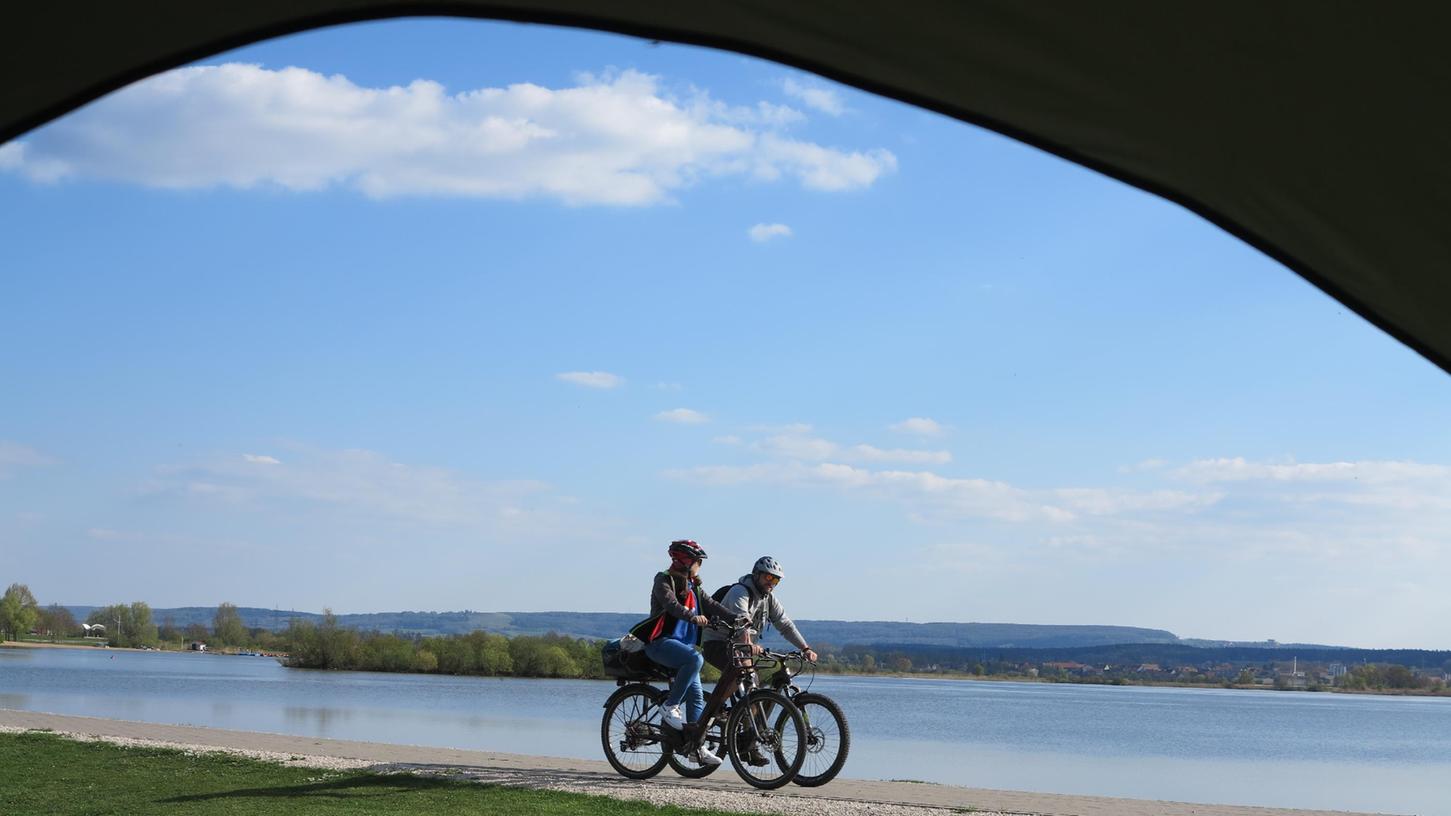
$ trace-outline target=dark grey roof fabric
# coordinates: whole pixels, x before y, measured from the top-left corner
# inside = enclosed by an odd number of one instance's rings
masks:
[[[1068,2],[1064,0],[898,0],[717,0],[713,2],[545,0],[431,2],[348,0],[70,4],[22,0],[0,12],[0,142],[14,137],[127,82],[248,42],[324,25],[383,17],[442,14],[567,24],[731,49],[787,63],[997,130],[1183,204],[1272,256],[1439,365],[1451,372],[1451,50],[1451,4],[1335,2]]]

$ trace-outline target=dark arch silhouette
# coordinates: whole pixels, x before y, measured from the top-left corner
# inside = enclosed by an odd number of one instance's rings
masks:
[[[1277,260],[1450,373],[1451,369],[1451,55],[1451,3],[1369,4],[1344,0],[1219,1],[1209,2],[1022,0],[716,0],[712,2],[571,0],[263,0],[224,4],[158,0],[143,4],[62,4],[23,0],[0,10],[0,141],[8,141],[109,91],[154,73],[258,40],[328,25],[401,16],[454,16],[569,25],[732,50],[781,62],[998,131],[1183,205]]]

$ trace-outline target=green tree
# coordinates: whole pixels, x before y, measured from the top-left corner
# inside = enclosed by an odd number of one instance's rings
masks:
[[[1401,665],[1390,665],[1385,670],[1385,682],[1388,687],[1394,689],[1412,689],[1417,688],[1421,685],[1420,681],[1408,667]]]
[[[319,653],[322,661],[320,668],[331,669],[349,669],[357,666],[359,654],[357,632],[340,626],[331,609],[324,609],[324,619],[321,625],[317,627]]]
[[[79,630],[79,626],[70,610],[58,604],[54,604],[39,611],[36,629],[47,634],[53,639],[73,636]]]
[[[222,602],[217,608],[213,621],[213,630],[215,639],[221,646],[246,646],[249,640],[247,630],[235,605],[229,602]]]
[[[86,619],[89,624],[105,624],[110,645],[124,647],[156,646],[159,639],[158,629],[152,619],[150,607],[144,602],[138,601],[131,604],[117,604],[94,610]]]
[[[0,641],[8,634],[9,638],[17,640],[34,628],[39,618],[38,604],[28,587],[24,584],[14,583],[9,586],[3,596],[0,596]]]
[[[153,621],[150,606],[144,602],[136,601],[129,606],[131,620],[130,641],[129,645],[133,647],[146,646],[155,646],[159,641],[159,635],[158,628]]]
[[[472,634],[479,637],[477,669],[479,673],[492,676],[509,674],[516,671],[510,648],[509,640],[502,635],[482,632],[476,632]]]

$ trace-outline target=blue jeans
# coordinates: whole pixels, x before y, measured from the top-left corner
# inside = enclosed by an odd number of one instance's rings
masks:
[[[679,640],[661,638],[646,645],[645,654],[655,662],[675,670],[675,674],[665,702],[666,707],[685,704],[686,721],[693,722],[698,721],[705,707],[703,691],[700,680],[700,671],[704,661],[702,656],[694,647]]]

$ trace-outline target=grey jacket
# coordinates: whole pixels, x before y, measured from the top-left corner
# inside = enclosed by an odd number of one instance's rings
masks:
[[[798,649],[805,649],[809,646],[792,621],[786,614],[782,605],[773,593],[762,593],[755,588],[753,576],[748,574],[742,577],[726,594],[722,604],[729,613],[727,620],[742,615],[749,616],[752,628],[763,633],[768,622],[775,625],[785,639]],[[724,640],[726,636],[713,630],[705,630],[702,635],[704,641]]]

